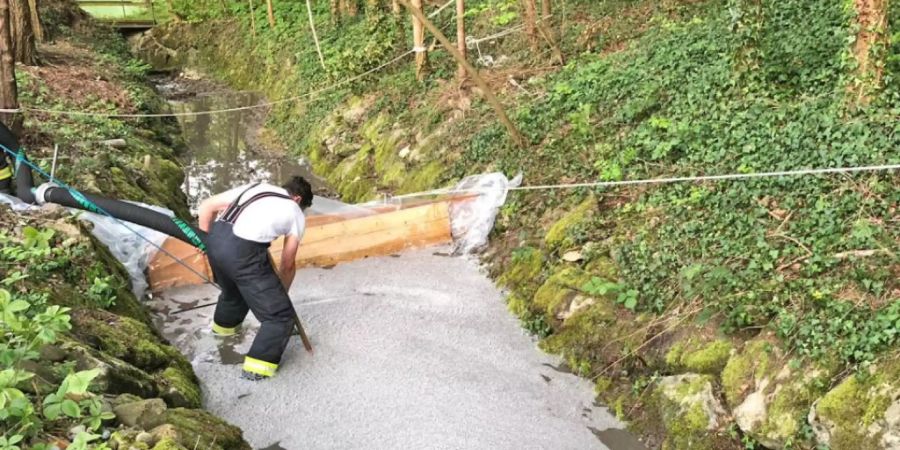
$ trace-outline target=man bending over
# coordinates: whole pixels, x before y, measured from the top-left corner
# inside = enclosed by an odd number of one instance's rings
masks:
[[[211,197],[201,203],[199,209],[199,227],[209,233],[207,253],[215,279],[222,289],[214,315],[213,331],[217,336],[235,335],[249,311],[261,322],[261,326],[244,361],[242,377],[253,380],[261,380],[274,375],[293,329],[293,308],[288,292],[295,275],[295,257],[305,229],[304,210],[311,205],[313,196],[310,184],[303,177],[294,176],[282,187],[259,183],[242,186]],[[268,250],[270,243],[280,236],[285,236],[279,274],[273,267]]]

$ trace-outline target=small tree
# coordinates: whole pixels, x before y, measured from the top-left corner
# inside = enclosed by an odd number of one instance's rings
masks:
[[[465,26],[465,0],[457,0],[456,5],[457,9],[456,13],[457,25],[457,43],[458,49],[463,58],[467,57],[466,35]],[[458,66],[457,75],[460,81],[465,80],[467,73],[465,66],[461,62]]]
[[[11,22],[10,15],[10,0],[0,0],[0,108],[5,109],[18,109],[17,88],[15,76],[15,63],[13,51],[12,36],[10,26]],[[21,120],[19,114],[11,113],[1,113],[0,118],[5,124],[9,125],[14,132],[19,131]]]

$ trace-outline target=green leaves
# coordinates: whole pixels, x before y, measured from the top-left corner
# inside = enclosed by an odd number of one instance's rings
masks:
[[[627,289],[623,284],[612,282],[593,276],[591,280],[581,287],[585,293],[599,297],[615,295],[615,301],[633,312],[638,304],[639,292],[634,289]]]

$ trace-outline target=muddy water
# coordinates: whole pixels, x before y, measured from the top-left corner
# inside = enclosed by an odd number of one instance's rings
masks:
[[[275,145],[261,142],[261,133],[267,112],[266,107],[214,114],[183,115],[178,117],[188,149],[184,162],[186,170],[183,188],[187,195],[192,212],[196,212],[196,205],[206,197],[251,182],[264,181],[279,185],[294,175],[302,175],[311,181],[315,187],[321,188],[324,183],[313,176],[307,164],[300,158],[286,156],[284,151]],[[235,92],[206,81],[180,76],[156,79],[157,90],[169,101],[174,112],[182,114],[237,108],[260,104],[266,100],[256,92]]]

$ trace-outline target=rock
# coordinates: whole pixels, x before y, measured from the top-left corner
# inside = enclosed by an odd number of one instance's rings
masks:
[[[201,404],[201,394],[197,379],[195,374],[191,368],[169,367],[163,371],[160,377],[160,395],[170,407],[200,408]]]
[[[152,447],[156,442],[153,435],[147,432],[139,432],[135,438],[135,441],[139,443],[144,443]]]
[[[534,306],[543,312],[550,318],[557,318],[563,312],[568,310],[573,299],[578,296],[583,285],[590,281],[591,276],[580,269],[571,267],[562,270],[552,275],[537,291],[534,296],[533,302]]]
[[[187,450],[185,446],[180,445],[176,440],[172,439],[163,439],[156,444],[151,450]]]
[[[193,448],[213,450],[248,450],[252,448],[244,441],[241,429],[231,425],[203,410],[177,408],[166,411],[166,422],[172,425],[177,431],[178,437],[175,441],[182,446],[189,448]]]
[[[65,360],[67,356],[67,353],[57,345],[43,345],[40,350],[40,358],[42,361],[53,362],[61,362]]]
[[[581,251],[569,251],[562,256],[562,260],[568,262],[577,262],[583,260],[583,256]]]
[[[127,147],[127,143],[125,139],[118,138],[116,139],[112,139],[101,141],[100,140],[99,144],[119,149]]]
[[[100,374],[92,383],[96,391],[103,392],[111,395],[129,393],[145,398],[155,397],[158,393],[158,387],[154,379],[145,372],[123,361],[77,343],[69,342],[62,346],[68,353],[70,358],[76,360],[76,370],[100,369]]]
[[[596,303],[595,298],[578,295],[570,302],[568,309],[557,315],[557,318],[564,321],[566,320],[577,312]]]
[[[717,438],[716,433],[725,423],[725,409],[713,391],[713,376],[697,374],[683,374],[660,379],[654,391],[654,399],[666,431],[666,438],[662,448],[681,449],[694,449],[698,450],[715,448]]]
[[[162,441],[167,439],[172,440],[178,440],[179,435],[177,429],[173,425],[169,424],[164,424],[154,428],[150,432],[154,438],[157,442]]]
[[[900,448],[900,361],[893,360],[883,362],[871,368],[866,376],[850,375],[816,402],[809,411],[808,419],[819,442],[834,450],[843,450],[896,449]]]
[[[87,431],[85,426],[83,425],[78,425],[73,427],[68,430],[67,435],[70,440],[74,441],[77,436],[82,433],[86,431]]]
[[[596,207],[596,200],[594,196],[589,196],[588,198],[553,224],[547,232],[544,240],[551,249],[570,246],[576,243],[573,238],[572,233],[585,224],[591,217]]]
[[[154,398],[120,405],[114,408],[114,413],[118,421],[124,425],[130,427],[138,427],[144,429],[152,429],[164,423],[165,423],[167,407],[165,403],[162,399]]]
[[[803,367],[791,368],[789,363],[783,360],[783,352],[774,342],[772,336],[764,335],[745,344],[741,351],[733,353],[722,373],[723,387],[735,421],[741,430],[767,448],[780,449],[788,445],[804,426],[803,419],[816,398],[823,394],[836,370],[820,363],[806,363]]]
[[[671,346],[665,357],[667,366],[673,371],[683,371],[713,375],[719,375],[727,364],[733,348],[731,343],[723,339],[718,339],[710,341],[688,336],[686,339],[677,342]]]

